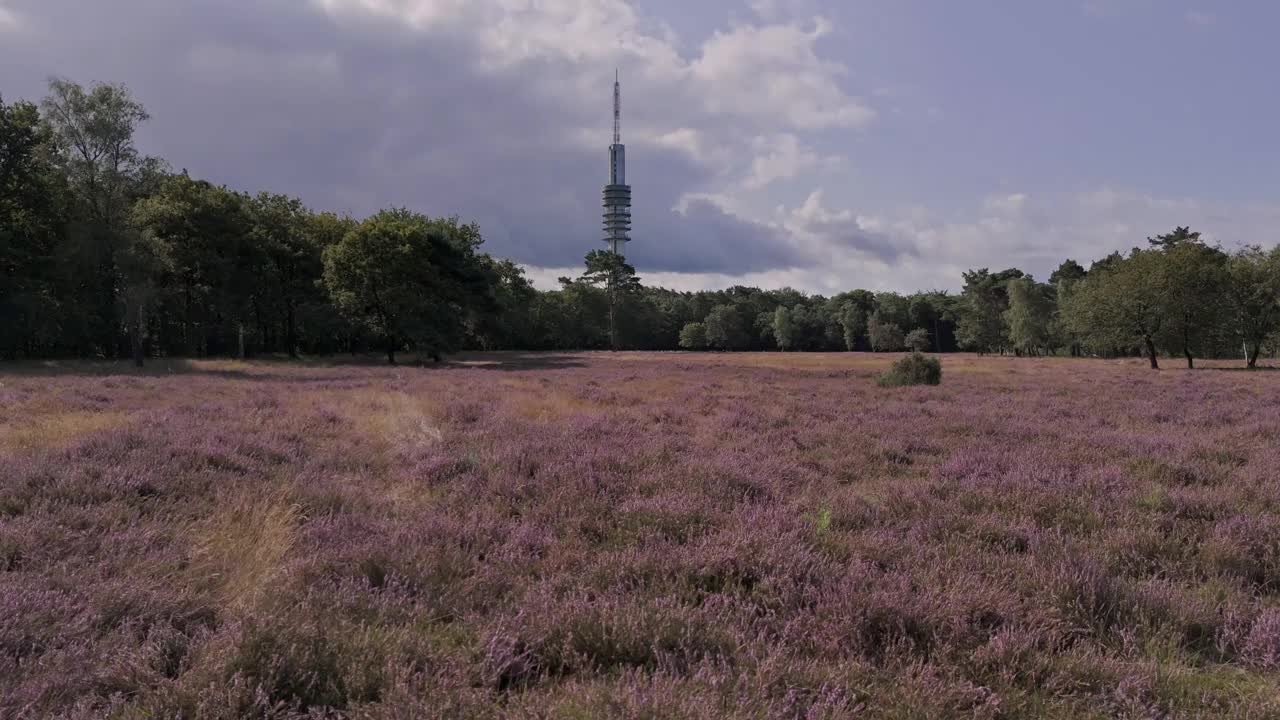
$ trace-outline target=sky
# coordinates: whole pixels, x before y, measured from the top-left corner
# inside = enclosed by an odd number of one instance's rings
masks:
[[[1280,222],[1280,93],[1274,88],[1280,3],[1258,0],[292,0],[0,0],[0,97],[39,100],[50,77],[126,84],[152,115],[138,135],[139,148],[197,176],[240,190],[295,194],[314,208],[364,216],[391,206],[479,222],[488,252],[520,262],[541,288],[578,271],[585,252],[602,247],[600,191],[607,180],[614,70],[623,78],[623,128],[635,221],[627,256],[646,284],[689,290],[744,284],[830,294],[854,288],[904,291],[960,288],[965,269],[1018,267],[1043,280],[1066,257],[1087,263],[1187,224],[1225,247],[1276,244]]]

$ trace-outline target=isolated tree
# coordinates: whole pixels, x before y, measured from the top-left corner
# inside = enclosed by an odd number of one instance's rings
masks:
[[[883,322],[878,311],[868,320],[868,338],[873,351],[878,352],[898,351],[904,348],[906,344],[904,333],[897,323]]]
[[[679,344],[681,348],[689,350],[702,350],[707,348],[706,326],[700,322],[691,322],[684,325],[679,335]]]
[[[1055,306],[1052,287],[1038,283],[1029,277],[1011,279],[1007,284],[1008,308],[1004,314],[1004,321],[1008,329],[1010,343],[1018,351],[1031,355],[1038,354],[1052,344],[1052,329]]]
[[[610,250],[592,250],[585,256],[586,270],[580,280],[591,285],[603,285],[608,293],[609,303],[608,325],[609,329],[609,344],[611,350],[618,350],[618,320],[617,316],[620,300],[635,293],[640,287],[640,281],[634,268],[625,262],[623,256]]]
[[[1064,311],[1070,330],[1097,346],[1108,347],[1140,346],[1148,356],[1151,368],[1158,369],[1156,342],[1168,314],[1168,287],[1163,259],[1157,250],[1134,250],[1129,257],[1110,261],[1101,268],[1096,266],[1080,284]]]
[[[93,271],[84,281],[97,296],[96,314],[100,343],[108,354],[114,353],[120,324],[119,301],[123,299],[126,316],[134,315],[121,295],[125,278],[121,277],[120,254],[138,246],[130,237],[126,226],[132,201],[159,172],[158,161],[143,157],[134,146],[134,134],[138,125],[150,118],[143,107],[124,86],[100,84],[87,89],[69,80],[55,79],[49,83],[49,94],[41,104],[43,115],[52,131],[60,167],[70,187],[85,241],[82,248]]]
[[[396,351],[408,345],[439,361],[441,354],[455,349],[461,343],[465,329],[464,319],[469,309],[477,306],[491,312],[494,306],[493,293],[471,237],[473,226],[442,223],[404,209],[385,210],[365,220],[324,253],[324,281],[339,308],[381,338],[389,363],[394,364]]]
[[[1280,248],[1273,248],[1269,253],[1256,246],[1248,246],[1231,256],[1226,265],[1227,298],[1236,336],[1243,344],[1247,368],[1255,368],[1262,347],[1268,336],[1280,328]]]
[[[1166,285],[1165,305],[1168,313],[1163,329],[1164,346],[1184,354],[1188,368],[1194,368],[1194,356],[1209,340],[1224,320],[1227,286],[1226,264],[1229,257],[1220,250],[1199,242],[1199,233],[1192,233],[1186,228],[1178,228],[1174,232],[1151,241],[1161,249]]]
[[[930,343],[929,332],[923,328],[916,328],[906,334],[904,341],[906,346],[910,349],[916,352],[924,352],[930,349]]]

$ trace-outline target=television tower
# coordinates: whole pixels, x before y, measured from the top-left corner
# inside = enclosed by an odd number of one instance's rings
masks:
[[[614,91],[614,120],[613,143],[610,147],[610,174],[609,183],[604,187],[603,194],[605,242],[611,251],[620,255],[624,254],[625,244],[631,240],[628,235],[631,225],[631,189],[625,179],[625,147],[621,142],[620,128],[621,106],[620,82],[616,72]]]

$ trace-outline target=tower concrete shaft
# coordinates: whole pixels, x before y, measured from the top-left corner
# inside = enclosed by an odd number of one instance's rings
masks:
[[[620,122],[621,114],[621,98],[620,81],[615,77],[614,96],[614,128],[613,143],[610,147],[610,173],[609,182],[603,189],[603,217],[605,236],[604,241],[612,252],[623,255],[626,242],[630,241],[629,233],[631,226],[631,187],[626,184],[625,171],[625,147],[621,142]]]

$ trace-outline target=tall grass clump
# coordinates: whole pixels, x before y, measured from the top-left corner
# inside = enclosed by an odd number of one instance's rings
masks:
[[[940,361],[935,358],[928,357],[914,350],[911,354],[895,362],[890,369],[877,377],[877,383],[882,387],[897,387],[915,385],[937,385],[941,383],[942,370]]]

